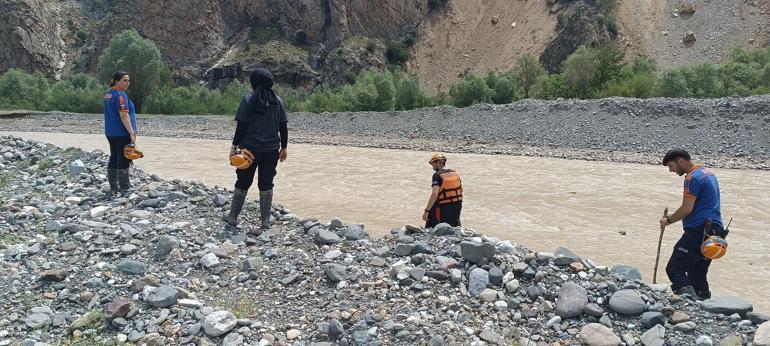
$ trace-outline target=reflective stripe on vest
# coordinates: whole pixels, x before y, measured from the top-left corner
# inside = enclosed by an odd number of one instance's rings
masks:
[[[454,171],[448,171],[450,172],[441,173],[442,183],[440,187],[440,191],[438,197],[438,204],[445,204],[459,202],[463,201],[462,190],[462,184],[459,175]]]

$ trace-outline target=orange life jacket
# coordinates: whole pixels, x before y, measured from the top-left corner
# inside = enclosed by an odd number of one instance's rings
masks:
[[[438,204],[445,204],[459,202],[463,200],[462,190],[462,185],[460,177],[454,170],[447,170],[446,172],[440,173],[442,180],[438,197]]]

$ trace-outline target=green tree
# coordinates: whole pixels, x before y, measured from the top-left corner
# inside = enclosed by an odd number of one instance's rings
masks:
[[[50,94],[47,103],[49,109],[69,112],[88,113],[101,113],[103,108],[102,100],[106,90],[105,86],[99,84],[95,78],[89,75],[79,73],[66,78],[58,82],[54,83],[50,90]]]
[[[164,66],[159,49],[151,40],[142,38],[136,30],[130,29],[120,33],[112,38],[109,45],[99,59],[98,68],[100,80],[108,82],[116,71],[125,71],[130,75],[131,85],[128,91],[129,96],[134,103],[138,112],[142,112],[142,107],[145,99],[154,89],[158,89],[161,84],[160,77],[164,70]]]
[[[608,83],[619,79],[624,66],[623,60],[625,55],[620,51],[616,45],[612,44],[608,44],[596,50],[596,78],[593,82],[593,89],[598,90],[604,87]]]
[[[391,73],[379,73],[372,70],[365,71],[352,87],[352,101],[354,110],[367,111],[384,111],[393,110],[395,106],[395,88]]]
[[[491,101],[496,104],[507,104],[522,98],[523,92],[516,82],[516,78],[511,70],[500,74],[493,72],[489,72],[486,78],[486,83],[490,88],[492,90]]]
[[[423,88],[422,90],[418,76],[414,73],[400,78],[394,72],[395,96],[395,110],[409,110],[430,105],[430,98]]]
[[[515,70],[518,85],[523,89],[525,97],[529,97],[531,88],[535,85],[537,78],[547,73],[538,60],[530,53],[525,53],[519,57],[517,63]]]
[[[10,69],[0,77],[0,108],[9,109],[48,110],[46,102],[49,94],[49,84],[44,75],[40,72],[36,72],[31,74],[19,69]]]
[[[576,94],[575,90],[571,88],[563,74],[553,74],[549,75],[542,75],[537,78],[535,85],[533,85],[531,92],[531,97],[539,99],[546,99],[551,100],[559,98],[573,98]]]
[[[574,53],[570,55],[564,63],[564,70],[563,74],[566,82],[572,89],[576,91],[576,94],[580,99],[589,97],[592,93],[593,89],[603,72],[599,71],[597,51],[582,45]]]
[[[457,84],[451,87],[449,93],[452,100],[452,104],[458,107],[466,107],[476,103],[486,103],[490,102],[493,94],[493,92],[482,78],[472,74],[467,76]]]
[[[690,66],[688,69],[692,72],[689,74],[688,83],[689,87],[694,97],[704,98],[713,97],[719,97],[723,96],[723,85],[720,80],[717,68],[713,63],[707,62],[702,62]]]
[[[661,79],[660,86],[660,92],[663,97],[691,97],[691,92],[687,80],[687,73],[685,68],[675,68],[664,73]]]

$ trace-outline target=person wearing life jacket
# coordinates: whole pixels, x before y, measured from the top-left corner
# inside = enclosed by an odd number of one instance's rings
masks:
[[[662,163],[679,176],[685,176],[684,183],[682,205],[672,214],[661,218],[659,222],[662,228],[681,220],[684,232],[676,244],[666,267],[667,276],[672,283],[671,287],[673,292],[680,295],[687,295],[700,300],[709,299],[711,295],[707,278],[708,269],[711,263],[711,259],[704,257],[701,252],[701,245],[707,237],[714,235],[724,238],[727,234],[723,224],[720,208],[720,193],[718,181],[713,172],[707,168],[694,162],[688,152],[682,149],[672,149],[664,157]]]
[[[252,185],[256,174],[259,191],[260,215],[261,224],[259,232],[269,230],[273,192],[273,180],[276,174],[277,163],[286,160],[288,139],[287,115],[281,99],[273,90],[274,78],[271,72],[263,68],[256,68],[250,75],[250,82],[253,90],[242,98],[240,105],[236,113],[236,129],[229,155],[231,164],[236,166],[237,179],[229,212],[223,217],[223,221],[234,228],[237,224],[237,218],[243,207],[248,190]]]
[[[423,220],[426,221],[426,228],[430,228],[440,223],[447,223],[453,226],[461,226],[460,218],[463,198],[462,182],[459,175],[456,171],[445,168],[447,157],[442,153],[433,153],[429,162],[434,171],[432,178],[432,193],[423,214]]]

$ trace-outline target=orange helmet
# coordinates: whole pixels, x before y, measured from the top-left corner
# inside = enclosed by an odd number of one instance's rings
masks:
[[[138,149],[135,144],[129,144],[124,147],[124,155],[127,159],[131,160],[135,160],[143,157],[143,152]]]
[[[723,238],[716,236],[710,236],[702,243],[701,248],[701,254],[705,257],[711,259],[718,259],[722,257],[726,254],[727,248],[728,243]]]
[[[238,147],[230,157],[230,164],[235,167],[239,169],[245,169],[250,167],[254,159],[254,155],[247,149]]]

